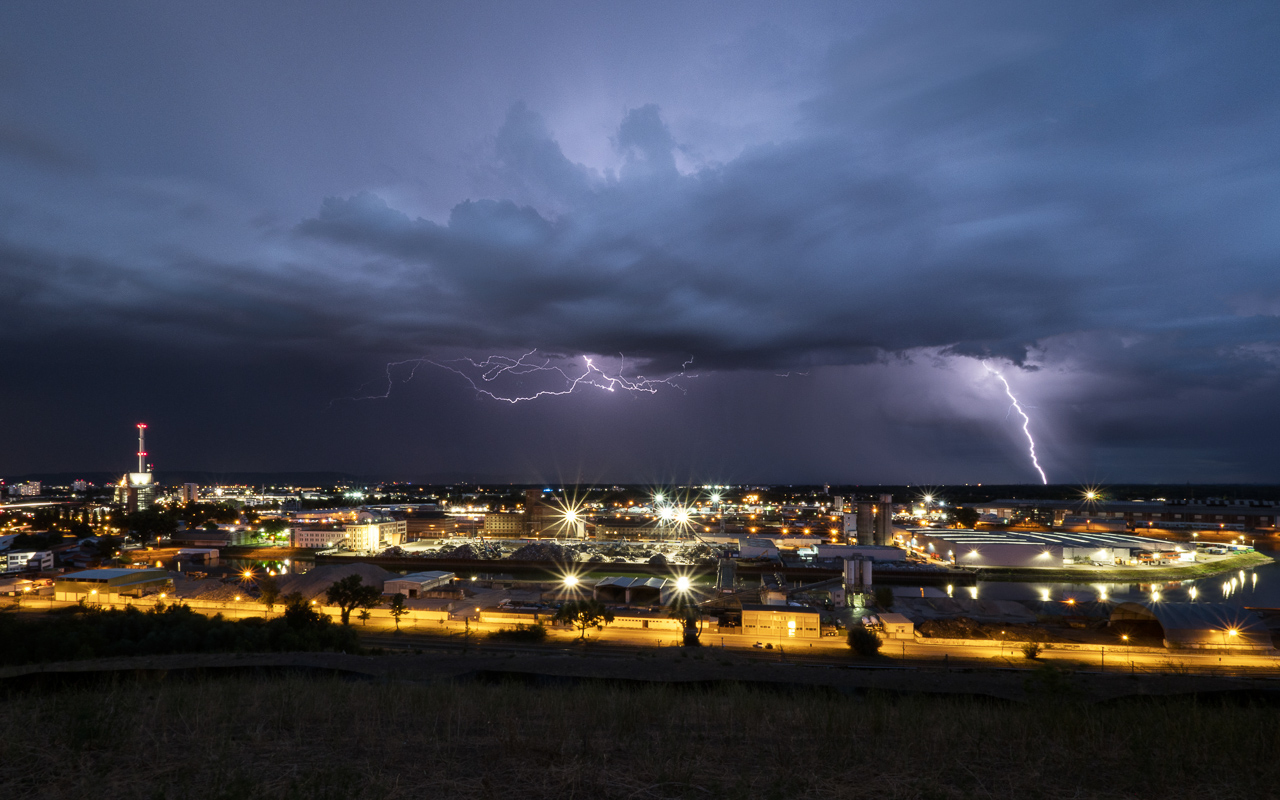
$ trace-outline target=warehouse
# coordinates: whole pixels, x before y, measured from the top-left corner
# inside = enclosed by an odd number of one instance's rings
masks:
[[[908,545],[913,551],[963,566],[984,567],[1061,567],[1066,564],[1081,564],[1099,566],[1129,566],[1139,564],[1155,565],[1179,562],[1195,562],[1194,549],[1164,541],[1117,532],[1041,532],[986,530],[959,530],[919,528],[907,530]]]
[[[424,596],[426,592],[448,585],[455,579],[455,573],[440,571],[429,571],[408,574],[384,581],[384,594],[393,595],[397,593],[403,594],[408,598],[416,598]]]
[[[666,579],[655,577],[646,578],[640,577],[610,576],[598,581],[593,588],[593,598],[604,603],[624,603],[628,605],[669,604],[676,587],[674,583]]]
[[[119,602],[126,597],[136,598],[146,594],[171,589],[170,573],[161,569],[94,569],[62,575],[55,580],[55,600],[69,602],[110,603]]]
[[[742,632],[749,636],[761,637],[763,641],[800,638],[819,639],[821,635],[820,612],[808,607],[785,605],[765,605],[743,604],[742,609]]]

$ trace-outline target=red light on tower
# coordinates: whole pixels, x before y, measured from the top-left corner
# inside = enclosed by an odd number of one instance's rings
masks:
[[[144,423],[137,423],[138,435],[138,473],[146,472],[145,457],[147,454],[145,448],[145,430],[148,426]]]

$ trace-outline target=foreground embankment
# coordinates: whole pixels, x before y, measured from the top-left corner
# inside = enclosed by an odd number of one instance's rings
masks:
[[[1116,798],[1268,797],[1280,783],[1280,727],[1265,702],[1149,697],[1103,703],[1084,703],[1070,675],[1030,682],[1022,702],[983,696],[806,691],[791,684],[685,684],[518,680],[519,660],[443,660],[409,656],[372,659],[313,654],[305,656],[313,674],[339,669],[322,678],[264,672],[220,677],[210,670],[184,680],[173,662],[156,662],[142,677],[22,688],[0,680],[0,796],[32,798],[410,798],[426,794],[462,798],[517,796],[523,798],[959,798],[963,797]],[[586,658],[545,659],[544,677],[589,671]],[[651,664],[654,676],[666,675],[671,667],[660,660]],[[238,663],[249,668],[258,657],[245,656]],[[800,670],[777,666],[780,677]]]

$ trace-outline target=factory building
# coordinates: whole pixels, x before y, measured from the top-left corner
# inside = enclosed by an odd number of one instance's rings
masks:
[[[35,572],[48,571],[54,569],[54,557],[51,551],[9,551],[0,553],[0,565],[5,573],[13,573],[30,571]]]
[[[406,521],[387,518],[375,518],[370,515],[361,514],[362,519],[359,523],[344,525],[344,531],[348,549],[357,552],[375,552],[390,546],[397,546],[404,543],[407,531]]]
[[[914,551],[963,566],[980,567],[1060,567],[1066,564],[1083,564],[1099,566],[1127,566],[1139,564],[1159,564],[1195,561],[1195,550],[1185,546],[1130,534],[1106,532],[1039,532],[935,529],[934,528],[908,529],[906,545]]]
[[[425,596],[426,592],[447,586],[456,578],[455,573],[442,571],[428,571],[409,574],[385,581],[384,586],[384,594],[393,595],[397,593],[403,594],[408,598],[419,598]]]
[[[525,534],[526,523],[524,514],[504,512],[490,512],[484,514],[483,531],[484,536],[499,537],[519,537]]]
[[[336,547],[346,543],[346,535],[344,531],[333,529],[314,529],[296,528],[291,531],[291,546],[295,548],[314,549],[326,549]]]
[[[115,487],[114,502],[130,513],[148,509],[154,504],[158,488],[154,480],[151,465],[146,462],[145,436],[146,424],[140,423],[136,426],[138,431],[138,468],[136,472],[126,473]]]
[[[94,569],[64,575],[55,579],[54,590],[56,600],[65,602],[114,603],[125,597],[133,598],[170,588],[171,584],[169,573],[161,569]]]
[[[821,637],[820,613],[810,607],[783,605],[764,605],[742,604],[742,630],[745,635],[759,637],[762,641],[799,639],[817,639]]]
[[[1189,529],[1274,530],[1280,522],[1280,505],[1272,501],[1243,500],[1199,501],[1190,500],[1093,502],[1004,499],[972,506],[984,514],[991,514],[998,522],[1005,524],[1028,518],[1042,519],[1056,526],[1078,526],[1082,519],[1086,525],[1101,523],[1120,523],[1134,530],[1146,527],[1173,529]]]

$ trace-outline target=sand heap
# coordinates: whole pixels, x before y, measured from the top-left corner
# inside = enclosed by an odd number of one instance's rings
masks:
[[[281,576],[278,585],[282,596],[298,591],[306,600],[317,599],[322,600],[326,590],[334,583],[350,575],[360,575],[364,584],[376,586],[381,590],[385,581],[400,577],[399,573],[393,573],[374,565],[361,563],[317,567],[301,575]]]

